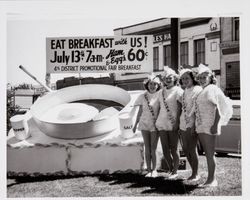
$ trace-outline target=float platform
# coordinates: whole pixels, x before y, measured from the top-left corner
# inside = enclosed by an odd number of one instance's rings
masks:
[[[7,173],[8,177],[13,176],[23,176],[28,175],[32,176],[47,175],[70,175],[87,174],[114,173],[133,172],[137,173],[142,171],[144,162],[143,155],[143,142],[140,134],[136,134],[132,137],[128,139],[122,138],[119,128],[114,131],[104,135],[96,137],[84,139],[77,139],[69,140],[53,138],[46,135],[37,128],[32,118],[28,122],[32,136],[22,141],[15,139],[13,130],[11,129],[8,135],[7,142]]]

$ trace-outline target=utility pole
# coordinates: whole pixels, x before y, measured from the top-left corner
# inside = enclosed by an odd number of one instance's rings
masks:
[[[177,72],[178,72],[178,68],[180,65],[180,18],[171,18],[171,67]]]

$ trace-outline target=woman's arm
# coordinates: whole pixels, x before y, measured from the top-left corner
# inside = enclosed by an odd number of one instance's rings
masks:
[[[218,123],[220,119],[220,117],[219,113],[218,108],[216,108],[215,117],[215,119],[212,128],[211,126],[211,130],[210,130],[212,134],[216,134],[217,132],[218,127]]]
[[[192,136],[196,135],[197,134],[195,128],[195,122],[192,126],[191,128],[190,126],[190,132]],[[194,123],[196,119],[196,116],[193,112]]]
[[[182,106],[180,102],[178,100],[177,102],[177,112],[175,124],[173,130],[176,131],[179,129],[180,119],[181,112],[182,110]]]
[[[137,125],[139,122],[142,112],[142,105],[140,105],[139,108],[139,110],[137,114],[135,122],[133,126],[133,131],[135,134],[137,126]],[[135,107],[132,109],[137,109]]]

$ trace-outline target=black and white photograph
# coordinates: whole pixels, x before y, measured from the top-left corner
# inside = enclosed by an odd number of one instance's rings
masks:
[[[148,1],[139,1],[57,0],[49,1],[45,0],[21,1],[0,1],[0,22],[2,30],[0,34],[1,50],[1,131],[5,138],[1,142],[1,157],[3,163],[1,169],[1,199],[9,198],[110,198],[177,199],[192,198],[205,199],[213,197],[224,199],[231,197],[235,199],[248,199],[249,175],[249,141],[248,115],[250,111],[247,106],[248,92],[247,87],[248,73],[249,15],[246,0],[240,4],[235,1],[216,1],[202,2],[195,0],[188,2],[164,0]]]

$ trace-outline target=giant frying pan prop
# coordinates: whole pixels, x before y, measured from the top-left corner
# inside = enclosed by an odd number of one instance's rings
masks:
[[[31,107],[30,111],[35,122],[39,129],[48,136],[65,139],[80,139],[98,136],[108,133],[114,130],[119,126],[118,115],[129,102],[130,100],[130,96],[128,92],[118,87],[100,84],[87,84],[83,85],[79,85],[65,88],[53,92],[48,88],[45,89],[50,92],[37,100]],[[106,102],[105,107],[99,103],[102,102]],[[107,102],[112,102],[114,106],[110,106]],[[27,69],[23,71],[27,73]],[[32,78],[36,80],[34,76]],[[37,82],[43,86],[40,82]]]

